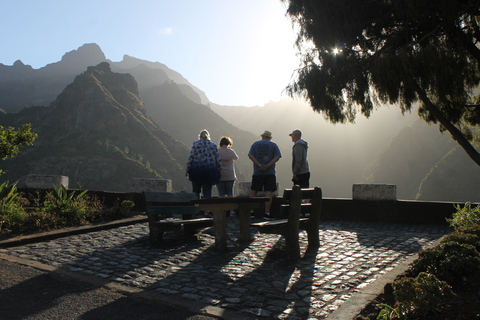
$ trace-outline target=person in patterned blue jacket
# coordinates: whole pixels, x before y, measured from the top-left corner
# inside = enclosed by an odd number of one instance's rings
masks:
[[[212,186],[217,184],[220,178],[221,162],[217,145],[210,140],[210,133],[205,129],[199,133],[199,140],[194,141],[186,163],[186,175],[192,183],[193,194],[194,192],[199,200],[202,193],[205,200],[211,198]]]

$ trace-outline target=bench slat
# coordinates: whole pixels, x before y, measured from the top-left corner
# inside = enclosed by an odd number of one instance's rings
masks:
[[[164,215],[162,216],[177,214],[196,214],[200,213],[198,207],[192,206],[152,206],[147,208],[147,215]]]
[[[196,195],[193,193],[179,192],[181,193],[163,192],[144,192],[146,203],[158,203],[156,204],[164,203],[173,203],[184,204],[188,203],[192,200],[196,200]]]
[[[192,219],[184,220],[180,219],[164,220],[156,221],[157,224],[201,224],[211,222],[213,223],[213,218],[199,218],[197,219]]]
[[[313,196],[314,192],[314,188],[304,188],[302,189],[301,190],[301,199],[311,199]],[[285,189],[283,195],[283,199],[287,200],[287,201],[291,200],[292,190],[293,189]]]

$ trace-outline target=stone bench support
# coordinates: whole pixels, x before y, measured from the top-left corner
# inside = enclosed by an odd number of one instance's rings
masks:
[[[372,200],[376,201],[381,200],[385,200],[396,201],[396,185],[388,184],[354,184],[352,190],[352,196],[353,200]]]

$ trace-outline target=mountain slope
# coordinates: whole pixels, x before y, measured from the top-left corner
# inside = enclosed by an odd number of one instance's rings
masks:
[[[429,201],[480,201],[480,169],[452,139],[448,134],[440,134],[437,127],[428,124],[418,119],[414,124],[401,130],[378,160],[366,170],[366,181],[377,183],[392,183],[397,185],[397,198],[402,199],[415,199]]]
[[[183,163],[189,151],[183,144],[171,137],[151,120],[147,114],[145,106],[138,95],[138,88],[135,80],[131,75],[113,73],[107,63],[101,63],[76,77],[74,82],[67,86],[50,107],[27,108],[18,114],[8,114],[0,117],[0,124],[5,125],[15,125],[30,122],[33,129],[39,136],[33,147],[26,148],[15,158],[1,163],[1,167],[7,172],[3,178],[23,182],[24,175],[29,173],[46,174],[59,174],[69,176],[71,185],[93,190],[129,191],[131,178],[156,177],[172,179],[176,190],[186,190],[188,184],[184,174]]]
[[[232,147],[239,156],[239,160],[235,164],[239,181],[249,181],[252,170],[252,164],[248,157],[248,152],[251,144],[260,137],[246,131],[239,129],[226,121],[207,106],[193,101],[184,94],[186,85],[180,85],[169,82],[159,86],[151,88],[141,94],[150,115],[153,120],[161,127],[171,134],[175,138],[182,142],[187,146],[190,147],[193,141],[198,140],[198,135],[202,129],[206,129],[210,132],[212,141],[218,144],[222,136],[230,136],[233,140],[234,145]]]

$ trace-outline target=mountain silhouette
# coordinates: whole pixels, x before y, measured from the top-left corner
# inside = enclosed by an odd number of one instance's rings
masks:
[[[30,122],[40,137],[32,148],[25,148],[19,156],[0,164],[7,172],[1,179],[22,180],[27,173],[67,174],[79,186],[97,189],[119,191],[128,187],[130,177],[157,177],[172,178],[175,190],[190,190],[190,185],[184,175],[183,166],[189,149],[201,129],[208,129],[215,144],[224,135],[232,137],[234,143],[233,147],[241,159],[235,163],[240,182],[251,180],[252,165],[247,156],[250,146],[264,130],[270,130],[283,155],[277,166],[277,180],[283,189],[291,186],[290,154],[292,143],[288,134],[295,129],[300,128],[309,144],[309,160],[311,171],[311,186],[321,186],[325,197],[350,198],[353,183],[396,183],[398,199],[462,201],[480,201],[478,193],[478,172],[448,135],[441,135],[435,126],[428,126],[420,121],[414,111],[402,115],[398,107],[384,106],[375,111],[368,120],[359,115],[355,124],[331,124],[302,100],[286,99],[257,107],[223,106],[210,102],[205,93],[192,84],[179,73],[158,62],[152,62],[125,55],[119,63],[107,59],[97,44],[86,44],[67,53],[60,60],[37,70],[17,60],[12,67],[0,64],[0,108],[8,113],[0,116],[0,124],[17,126]]]
[[[130,74],[120,74],[112,72],[108,63],[103,62],[79,75],[65,89],[49,107],[35,107],[27,108],[16,114],[6,114],[0,117],[0,124],[17,126],[23,123],[32,123],[32,130],[38,134],[38,138],[33,147],[27,147],[15,158],[1,163],[1,167],[6,173],[4,179],[19,180],[21,184],[26,174],[59,174],[69,176],[70,186],[94,190],[129,191],[131,178],[140,177],[152,177],[173,179],[175,190],[186,190],[188,184],[184,174],[183,164],[188,154],[186,146],[174,139],[154,122],[148,115],[145,105],[139,97],[136,80]]]

